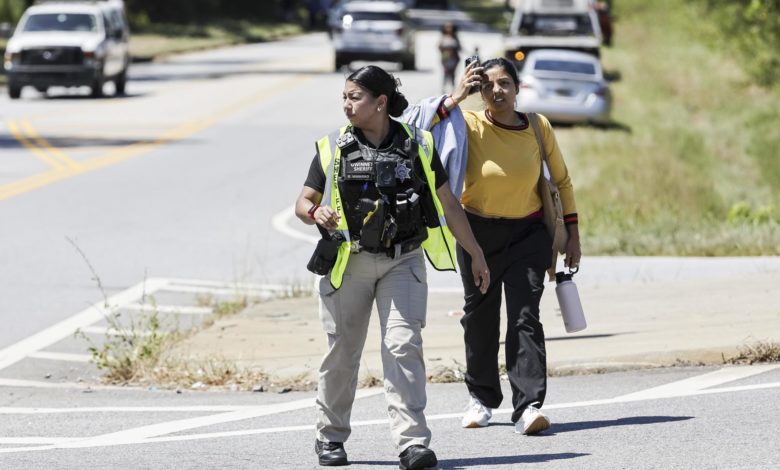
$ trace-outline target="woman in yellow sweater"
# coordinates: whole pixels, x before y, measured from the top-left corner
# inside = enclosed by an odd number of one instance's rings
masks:
[[[468,428],[487,426],[492,414],[491,409],[499,407],[502,399],[497,357],[499,351],[501,291],[504,287],[508,320],[505,344],[507,372],[511,386],[514,411],[511,418],[517,433],[535,434],[550,427],[549,419],[540,411],[546,396],[546,356],[543,327],[539,317],[539,305],[544,287],[545,272],[550,267],[552,241],[542,220],[542,203],[537,190],[541,164],[539,147],[527,115],[516,111],[514,106],[520,83],[514,64],[499,57],[468,67],[457,89],[443,103],[439,113],[446,114],[468,96],[470,89],[479,89],[486,109],[482,112],[464,111],[468,141],[468,150],[464,188],[461,199],[473,232],[485,255],[491,275],[490,287],[484,295],[475,286],[469,266],[471,262],[469,254],[458,247],[458,258],[465,294],[464,316],[461,321],[464,328],[467,368],[465,379],[471,398],[461,425]],[[539,115],[540,129],[552,178],[558,186],[569,236],[564,263],[571,268],[578,267],[581,257],[575,200],[570,177],[549,121]]]

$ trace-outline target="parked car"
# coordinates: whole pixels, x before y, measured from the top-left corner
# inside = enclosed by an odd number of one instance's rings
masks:
[[[402,3],[387,1],[352,1],[344,4],[339,22],[332,31],[332,38],[335,51],[335,66],[336,70],[357,60],[400,62],[403,70],[413,70],[415,66],[415,32],[412,24],[407,15],[406,6]]]
[[[89,86],[93,97],[102,97],[104,82],[113,81],[118,95],[125,92],[130,57],[128,48],[129,32],[122,0],[103,0],[105,1],[57,2],[44,2],[32,6],[25,11],[7,45],[3,64],[8,75],[8,91],[11,99],[20,98],[23,86],[34,86],[39,92],[46,92],[50,86]]]
[[[610,116],[612,99],[608,84],[604,78],[599,59],[592,55],[580,52],[551,49],[539,49],[529,52],[519,76],[521,83],[517,101],[517,109],[524,112],[537,112],[543,114],[553,122],[564,123],[590,123],[605,124],[610,122]]]
[[[599,56],[599,49],[602,43],[602,34],[593,0],[524,0],[517,3],[508,34],[504,39],[503,47],[506,57],[517,62],[519,67],[525,55],[534,49],[551,48],[573,50],[584,52]]]

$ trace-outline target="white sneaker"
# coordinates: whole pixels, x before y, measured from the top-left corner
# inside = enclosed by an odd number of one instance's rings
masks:
[[[473,428],[486,427],[488,424],[492,416],[492,411],[472,396],[469,401],[466,411],[462,419],[462,428]]]
[[[550,428],[551,424],[549,419],[537,408],[533,406],[528,406],[521,415],[521,419],[515,425],[515,433],[530,435],[533,435]]]

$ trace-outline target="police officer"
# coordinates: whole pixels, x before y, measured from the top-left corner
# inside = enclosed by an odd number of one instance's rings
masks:
[[[425,326],[427,285],[423,251],[437,270],[455,270],[454,237],[472,258],[471,268],[477,287],[485,293],[490,281],[485,259],[471,232],[463,210],[451,192],[429,132],[408,126],[390,118],[399,116],[409,103],[397,89],[397,80],[378,66],[365,66],[347,77],[343,93],[343,110],[350,124],[317,141],[317,152],[296,205],[296,215],[307,224],[317,224],[323,237],[308,267],[324,277],[319,280],[320,316],[329,343],[319,371],[315,452],[321,466],[348,465],[344,444],[351,432],[350,415],[358,378],[358,371],[373,302],[377,303],[382,337],[381,351],[389,418],[402,469],[421,469],[437,466],[436,454],[428,448],[431,436],[424,414],[426,398],[421,329]]]

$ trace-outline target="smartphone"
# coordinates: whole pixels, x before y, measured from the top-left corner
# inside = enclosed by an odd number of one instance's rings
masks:
[[[478,67],[481,63],[478,55],[473,55],[468,57],[465,60],[465,66],[466,68],[471,64],[475,62]],[[474,86],[470,88],[469,94],[473,94],[479,92],[480,90],[480,86]]]

